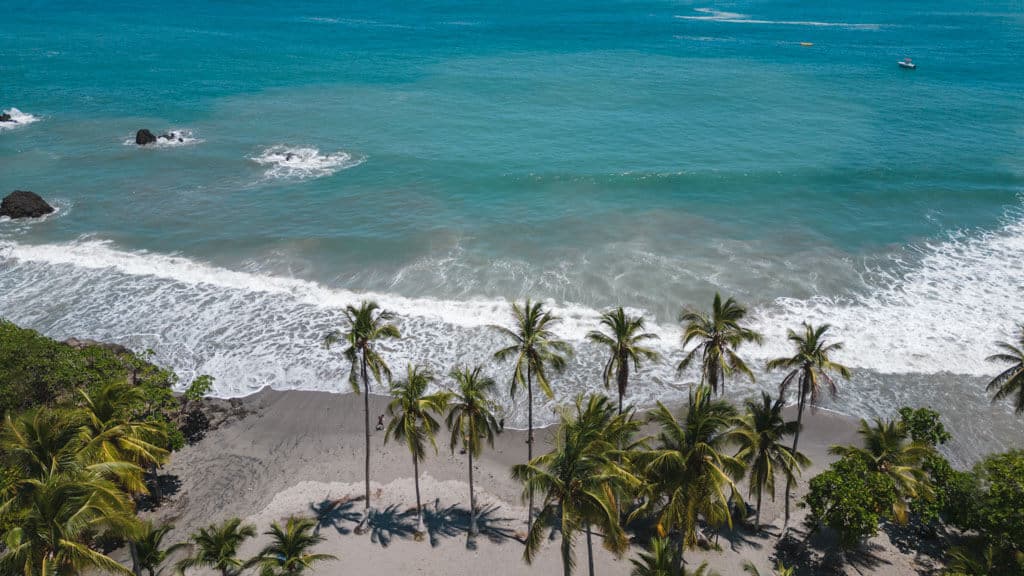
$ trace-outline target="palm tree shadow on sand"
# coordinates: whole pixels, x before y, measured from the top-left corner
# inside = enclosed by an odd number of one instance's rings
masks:
[[[362,518],[361,512],[354,510],[356,502],[361,501],[364,497],[346,498],[337,499],[325,499],[318,503],[310,503],[309,507],[317,522],[314,531],[317,535],[322,528],[333,528],[338,534],[345,535],[351,532],[343,523],[348,522],[358,525]]]
[[[408,539],[416,535],[416,508],[411,508],[399,513],[399,505],[391,505],[382,510],[370,509],[368,524],[371,535],[371,541],[379,544],[385,548],[389,546],[394,538]]]
[[[517,536],[514,530],[508,526],[515,520],[511,518],[497,516],[501,507],[494,505],[481,507],[478,511],[476,521],[479,534],[475,537],[469,534],[470,522],[470,512],[468,508],[455,505],[442,508],[436,499],[433,507],[424,507],[424,524],[428,533],[430,543],[432,547],[438,547],[442,538],[452,538],[464,535],[467,537],[467,548],[476,550],[476,537],[483,537],[495,543],[501,543],[508,540],[516,540],[522,542]]]

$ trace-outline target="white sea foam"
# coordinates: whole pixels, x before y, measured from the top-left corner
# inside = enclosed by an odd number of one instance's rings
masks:
[[[245,395],[271,384],[274,388],[346,391],[344,368],[335,351],[326,351],[317,344],[324,334],[341,325],[341,308],[368,298],[397,313],[404,339],[383,345],[392,367],[411,362],[427,364],[443,375],[452,365],[485,364],[493,374],[505,374],[507,367],[495,365],[490,355],[503,341],[489,326],[509,323],[508,303],[501,299],[435,299],[351,291],[305,280],[224,269],[181,256],[122,250],[105,241],[86,238],[71,243],[33,245],[0,239],[0,315],[58,337],[83,336],[124,343],[137,349],[154,348],[160,361],[175,368],[186,378],[202,372],[216,376],[215,394],[226,397]],[[960,407],[981,418],[989,406],[982,390],[950,389],[954,382],[975,382],[992,372],[982,359],[991,352],[991,340],[1007,338],[1024,315],[1024,269],[1015,265],[1024,249],[1024,222],[1017,217],[997,231],[976,235],[958,234],[941,243],[918,247],[911,255],[883,270],[868,270],[864,275],[867,295],[842,301],[819,298],[800,300],[783,299],[754,312],[756,326],[766,334],[766,346],[743,350],[751,364],[789,352],[783,331],[805,320],[834,323],[834,337],[847,343],[839,360],[864,370],[848,387],[871,394],[852,394],[838,408],[864,416],[883,414],[905,398],[878,374],[898,374],[901,381],[913,382],[914,401],[938,406],[955,391]],[[557,399],[538,405],[539,422],[553,420],[553,406],[577,393],[599,387],[602,351],[585,341],[585,333],[596,326],[599,311],[592,307],[550,302],[563,321],[554,331],[578,349],[565,375],[558,378]],[[666,359],[643,368],[629,398],[641,406],[684,398],[687,389],[674,374],[680,330],[673,322],[649,326],[661,339],[653,345]],[[525,417],[523,405],[502,400],[510,424],[521,425]],[[730,381],[730,395],[741,398],[756,389],[755,385]]]
[[[13,130],[36,122],[40,120],[38,117],[21,111],[17,108],[12,107],[12,108],[2,111],[10,116],[12,121],[8,122],[0,122],[0,132],[7,130]]]
[[[185,129],[172,129],[157,136],[156,142],[140,147],[145,149],[158,148],[173,148],[198,144],[205,141],[197,137],[191,130]],[[135,136],[131,135],[123,141],[123,145],[128,146],[138,147],[135,140]]]
[[[708,21],[745,24],[776,25],[843,28],[857,30],[879,30],[882,25],[870,23],[827,22],[813,21],[797,21],[775,20],[755,19],[746,14],[720,11],[709,8],[697,8],[693,10],[700,15],[675,15],[677,19],[696,21]]]
[[[265,172],[266,178],[285,179],[300,179],[315,178],[332,175],[340,170],[344,170],[357,166],[365,161],[365,157],[356,157],[349,153],[342,151],[322,155],[319,149],[312,147],[292,147],[281,145],[277,145],[266,149],[258,156],[250,158],[256,163],[269,168]]]

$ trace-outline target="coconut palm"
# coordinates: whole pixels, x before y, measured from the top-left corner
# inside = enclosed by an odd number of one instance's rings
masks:
[[[132,575],[128,569],[89,545],[97,534],[118,538],[131,538],[139,528],[131,501],[114,483],[88,471],[47,474],[38,478],[21,479],[16,490],[6,491],[0,503],[0,516],[10,520],[15,527],[7,531],[0,560],[0,573],[30,576],[72,576],[93,569],[108,573]]]
[[[130,408],[134,403],[142,403],[142,389],[124,383],[114,382],[103,386],[93,394],[81,390],[81,405],[84,421],[81,430],[85,443],[84,450],[88,451],[91,457],[103,461],[126,461],[145,467],[164,463],[170,453],[160,445],[166,443],[166,436],[162,429],[154,424],[133,418]]]
[[[452,396],[446,421],[446,425],[450,431],[450,448],[453,454],[459,444],[467,455],[470,497],[470,526],[469,533],[471,537],[478,534],[477,517],[477,509],[474,490],[473,469],[473,459],[481,455],[484,440],[493,449],[495,435],[500,433],[500,427],[494,415],[496,404],[490,399],[496,387],[495,380],[482,374],[482,368],[478,366],[472,369],[465,368],[452,370],[450,377],[457,383],[457,389]]]
[[[701,385],[691,392],[687,409],[679,420],[660,401],[648,418],[660,428],[655,449],[637,454],[636,464],[647,480],[648,499],[631,516],[635,517],[652,512],[652,508],[660,501],[666,502],[658,513],[658,528],[662,535],[675,528],[679,533],[674,574],[680,574],[685,547],[696,546],[698,538],[698,520],[701,516],[710,525],[732,524],[729,506],[730,498],[740,500],[734,482],[743,475],[744,467],[740,460],[724,452],[736,435],[732,428],[737,414],[735,408],[725,400],[714,400],[709,386]]]
[[[327,554],[312,554],[309,550],[326,539],[315,532],[316,519],[290,517],[283,528],[278,522],[273,522],[269,530],[263,534],[271,537],[271,543],[262,549],[255,561],[259,566],[261,576],[295,576],[306,573],[314,564],[329,560],[337,560],[335,556]]]
[[[671,576],[673,572],[673,567],[678,565],[675,561],[676,548],[672,546],[668,539],[662,538],[653,538],[650,543],[648,551],[639,553],[639,559],[630,559],[633,566],[630,576]],[[706,562],[702,562],[695,572],[689,572],[683,569],[683,576],[718,576],[717,572],[710,570]]]
[[[390,381],[391,375],[389,367],[377,350],[375,345],[382,340],[400,338],[399,329],[389,322],[394,319],[393,313],[381,309],[375,301],[363,301],[358,308],[352,305],[347,306],[344,312],[344,331],[332,331],[324,338],[324,344],[327,348],[343,340],[347,346],[343,352],[343,356],[349,363],[349,382],[357,394],[362,393],[364,402],[365,450],[365,514],[360,529],[368,519],[371,505],[370,494],[370,426],[369,403],[370,386],[369,373],[380,384],[383,376]]]
[[[699,358],[701,365],[701,383],[710,386],[713,393],[724,392],[725,378],[736,372],[746,375],[750,380],[755,380],[752,372],[737,352],[742,345],[749,342],[760,344],[762,340],[761,334],[740,324],[746,314],[746,309],[732,298],[722,302],[720,294],[716,293],[710,315],[693,309],[685,309],[680,316],[680,320],[684,325],[682,344],[684,348],[692,342],[697,341],[698,345],[689,351],[677,367],[679,373],[685,370]]]
[[[614,553],[621,554],[628,548],[628,540],[618,520],[615,494],[637,487],[641,481],[614,461],[614,456],[624,433],[625,419],[617,415],[606,397],[591,396],[585,403],[581,397],[576,400],[573,410],[564,411],[555,438],[555,445],[551,451],[523,464],[513,466],[512,477],[524,483],[524,498],[534,493],[544,494],[540,511],[528,534],[524,556],[527,563],[532,563],[539,549],[548,525],[557,524],[561,533],[561,553],[564,575],[569,576],[575,565],[574,545],[577,532],[585,531],[590,535],[589,527],[594,524],[602,531],[605,546]],[[592,572],[592,548],[588,539],[588,555]]]
[[[163,549],[163,540],[174,527],[170,525],[162,525],[158,527],[147,521],[143,524],[141,529],[134,539],[137,552],[137,570],[145,569],[149,576],[157,576],[163,572],[160,567],[174,551],[186,546],[186,543],[178,543]]]
[[[746,412],[737,420],[736,441],[739,447],[736,457],[746,465],[750,473],[749,492],[750,497],[756,495],[756,511],[755,528],[760,531],[763,492],[766,487],[775,501],[775,482],[776,472],[782,474],[788,481],[803,468],[810,464],[810,460],[804,455],[784,445],[784,437],[794,434],[797,428],[797,421],[786,421],[784,417],[782,397],[774,401],[767,392],[762,392],[760,402],[754,399],[746,400]]]
[[[410,364],[407,368],[407,378],[390,386],[392,399],[387,408],[390,419],[385,432],[385,444],[390,439],[405,443],[411,452],[414,468],[414,478],[416,497],[417,521],[417,533],[422,533],[422,510],[419,485],[419,464],[426,456],[426,441],[430,443],[437,453],[435,437],[440,425],[434,416],[442,414],[447,406],[450,394],[446,392],[426,393],[434,378],[428,370]]]
[[[831,446],[829,453],[841,456],[862,456],[872,470],[888,475],[894,480],[897,496],[893,504],[893,512],[897,521],[902,524],[907,523],[909,508],[908,499],[931,496],[932,489],[928,481],[928,473],[921,468],[925,458],[934,453],[933,449],[925,443],[911,441],[909,432],[902,420],[886,421],[875,418],[873,425],[862,419],[858,431],[864,442],[864,447],[844,446]]]
[[[985,389],[989,392],[995,392],[991,401],[995,402],[1013,397],[1012,401],[1016,415],[1024,414],[1024,325],[1021,325],[1017,346],[1007,342],[999,342],[995,345],[1004,351],[991,355],[986,360],[990,362],[1005,364],[1011,365],[991,381]]]
[[[547,369],[563,370],[566,364],[566,357],[572,350],[569,344],[557,339],[550,329],[561,320],[549,311],[544,310],[543,304],[527,299],[522,307],[517,303],[512,303],[512,311],[516,326],[514,330],[499,326],[492,327],[513,341],[510,345],[497,351],[494,355],[497,360],[502,361],[514,357],[514,365],[509,394],[514,398],[519,388],[525,386],[527,393],[528,421],[528,461],[533,461],[533,384],[535,379],[542,392],[549,398],[554,398],[547,374]],[[528,526],[532,525],[534,496],[529,495]]]
[[[645,321],[642,316],[630,316],[626,314],[624,308],[620,307],[602,314],[600,324],[608,329],[609,334],[601,331],[590,331],[587,336],[588,340],[608,348],[609,356],[603,370],[604,387],[610,387],[613,376],[617,385],[618,399],[618,413],[623,413],[623,398],[627,389],[631,363],[635,370],[639,370],[642,359],[655,360],[659,357],[658,353],[640,345],[644,341],[658,338],[656,334],[644,332]]]
[[[251,525],[243,525],[239,518],[231,518],[219,524],[212,524],[205,528],[201,528],[190,536],[190,543],[194,548],[195,554],[178,563],[178,569],[182,574],[188,569],[194,567],[206,567],[218,570],[222,576],[237,576],[246,567],[247,563],[237,556],[241,545],[245,540],[256,535],[256,528]]]
[[[826,334],[831,326],[825,323],[816,328],[804,321],[802,334],[789,329],[787,337],[794,345],[794,356],[771,359],[767,364],[768,370],[784,369],[788,371],[779,385],[780,397],[784,396],[791,386],[796,385],[798,410],[797,419],[797,428],[794,433],[793,448],[795,454],[798,450],[798,443],[804,409],[808,402],[814,407],[819,401],[823,385],[827,387],[833,398],[837,393],[837,386],[832,376],[832,372],[847,380],[850,376],[849,368],[831,360],[831,354],[842,349],[844,345],[840,342],[827,343]],[[788,526],[790,512],[790,495],[792,484],[791,479],[787,479],[785,505],[785,522]]]

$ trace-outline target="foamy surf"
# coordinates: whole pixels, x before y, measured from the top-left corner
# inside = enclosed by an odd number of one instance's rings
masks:
[[[193,131],[185,129],[174,129],[159,134],[155,142],[142,146],[137,146],[134,135],[130,136],[123,141],[123,145],[148,149],[173,148],[198,144],[204,142],[204,140],[195,136]]]
[[[355,167],[362,163],[366,159],[361,157],[355,157],[347,152],[339,151],[334,153],[322,154],[319,149],[312,147],[290,147],[282,145],[277,145],[266,149],[259,155],[250,159],[260,165],[268,167],[264,174],[266,178],[281,179],[302,179],[315,178],[332,175],[339,171]]]
[[[714,10],[710,8],[695,8],[696,15],[676,15],[675,18],[684,20],[720,22],[743,24],[775,25],[844,28],[854,30],[879,30],[882,25],[873,23],[824,22],[816,21],[800,21],[778,20],[755,19],[746,14]]]
[[[2,111],[4,113],[10,116],[11,121],[5,122],[0,122],[0,131],[11,130],[19,128],[36,122],[40,120],[38,117],[21,111],[17,108],[13,107]]]

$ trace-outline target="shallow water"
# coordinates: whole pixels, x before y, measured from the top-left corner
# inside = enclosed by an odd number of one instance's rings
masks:
[[[769,342],[747,353],[755,363],[785,352],[784,331],[804,320],[831,322],[847,347],[839,357],[857,372],[833,407],[860,416],[889,414],[898,403],[930,404],[946,412],[968,453],[1021,443],[1023,427],[1002,407],[990,408],[983,391],[992,341],[1007,338],[1024,316],[1024,211],[1024,71],[1016,62],[1024,47],[1024,19],[1019,2],[867,2],[833,7],[778,1],[588,3],[571,1],[468,8],[462,3],[260,2],[244,4],[187,2],[171,7],[102,2],[57,3],[9,14],[0,33],[0,106],[38,120],[0,129],[0,190],[32,189],[52,200],[60,211],[41,222],[0,222],[0,314],[55,336],[89,336],[151,349],[185,375],[211,373],[219,395],[241,395],[263,387],[345,390],[338,361],[315,344],[339,319],[337,308],[370,294],[400,314],[407,339],[387,346],[393,366],[416,359],[443,369],[454,363],[486,362],[497,341],[486,325],[508,321],[506,300],[528,295],[550,300],[567,319],[559,332],[581,346],[576,361],[556,385],[561,398],[599,386],[597,351],[581,343],[600,309],[620,303],[651,315],[664,352],[677,357],[675,317],[683,304],[707,304],[716,289],[748,302]],[[631,396],[642,404],[685,394],[668,361],[642,372]],[[184,137],[144,150],[130,144],[141,127]],[[911,73],[895,66],[906,55],[921,66]],[[756,387],[736,382],[729,394],[740,398]],[[507,399],[510,422],[523,416]]]

